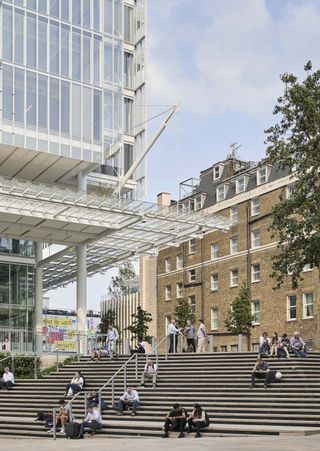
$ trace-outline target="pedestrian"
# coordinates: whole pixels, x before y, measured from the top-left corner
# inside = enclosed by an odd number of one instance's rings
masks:
[[[206,335],[205,327],[204,323],[202,319],[199,319],[199,326],[196,334],[198,340],[197,353],[204,353],[205,351],[205,344],[207,336]]]
[[[186,335],[187,341],[187,350],[195,353],[196,351],[196,347],[195,340],[197,335],[196,334],[196,329],[192,323],[191,320],[187,320],[187,324],[184,330],[184,334]]]
[[[111,323],[108,328],[107,337],[107,342],[109,353],[110,359],[113,359],[114,355],[118,354],[117,353],[117,343],[119,338],[119,334],[116,328],[115,329]]]
[[[169,353],[172,353],[177,352],[178,336],[180,329],[177,327],[176,320],[172,319],[171,322],[168,327],[168,333],[170,341]]]

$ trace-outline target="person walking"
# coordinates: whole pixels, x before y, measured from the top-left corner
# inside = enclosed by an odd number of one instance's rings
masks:
[[[199,326],[196,334],[198,340],[197,353],[204,353],[205,351],[206,334],[205,327],[204,323],[202,319],[199,319]]]
[[[117,329],[112,326],[114,325],[110,324],[108,328],[107,337],[107,342],[109,353],[110,359],[113,359],[114,355],[118,354],[117,353],[117,343],[119,338],[119,334]]]
[[[196,353],[196,347],[195,340],[197,335],[196,334],[196,329],[194,325],[192,324],[191,320],[187,320],[187,324],[184,330],[184,333],[187,339],[187,351],[192,350],[190,351]]]
[[[168,333],[170,341],[169,352],[170,353],[172,353],[177,352],[178,336],[180,330],[177,326],[176,324],[176,320],[173,319],[169,325],[168,328]]]

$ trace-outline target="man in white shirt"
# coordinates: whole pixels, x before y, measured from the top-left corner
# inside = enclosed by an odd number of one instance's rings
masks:
[[[119,411],[117,415],[123,415],[123,410],[128,407],[132,406],[132,411],[131,416],[135,416],[136,415],[136,411],[139,405],[139,396],[137,391],[132,389],[133,388],[129,386],[120,399],[118,405],[118,409]]]
[[[154,364],[151,359],[149,359],[146,364],[144,368],[141,379],[141,387],[144,387],[145,385],[145,379],[152,379],[153,387],[154,388],[156,387],[157,381],[157,372],[158,368],[157,364]]]
[[[202,319],[200,319],[199,322],[199,326],[197,332],[198,345],[197,348],[197,353],[200,353],[205,352],[205,347],[206,337],[205,326]]]
[[[169,325],[168,328],[168,333],[170,340],[170,342],[169,353],[172,353],[177,352],[178,334],[180,331],[176,324],[176,321],[173,319]]]
[[[116,328],[112,327],[114,326],[110,324],[108,328],[107,339],[107,344],[108,346],[110,359],[113,359],[113,355],[117,353],[117,342],[119,338],[119,334]]]
[[[6,367],[4,371],[3,377],[0,381],[0,388],[4,390],[6,390],[14,385],[14,376],[12,372],[10,371],[9,367]]]
[[[94,432],[102,428],[102,420],[99,411],[95,410],[94,409],[92,405],[89,405],[87,411],[87,415],[80,425],[79,435],[75,438],[80,439],[82,439],[84,434],[84,430],[85,428],[89,428],[93,430]]]

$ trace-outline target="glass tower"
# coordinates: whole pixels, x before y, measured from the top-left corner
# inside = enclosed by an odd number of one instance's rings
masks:
[[[115,182],[126,173],[145,145],[145,62],[146,0],[2,0],[0,5],[0,146],[6,144],[41,152],[83,160],[98,164],[94,177],[104,183]],[[17,239],[4,238],[0,230],[0,341],[6,337],[5,327],[17,328],[28,336],[33,324],[34,284],[34,255],[32,243]],[[126,196],[142,197],[145,189],[145,163],[143,162],[134,173],[130,183],[133,188]],[[22,341],[21,336],[11,333],[10,341]],[[24,341],[30,340],[25,336]]]

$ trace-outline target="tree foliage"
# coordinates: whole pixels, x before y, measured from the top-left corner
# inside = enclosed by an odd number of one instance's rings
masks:
[[[254,318],[251,312],[251,302],[249,290],[245,282],[241,287],[239,292],[233,302],[227,318],[225,322],[227,328],[229,332],[237,334],[249,334]]]
[[[311,73],[312,66],[310,60],[304,68],[307,73],[305,79],[301,82],[292,74],[286,73],[280,77],[285,86],[283,95],[279,97],[274,109],[274,114],[279,116],[279,121],[266,131],[267,156],[263,164],[279,165],[283,169],[288,170],[291,175],[294,186],[293,192],[290,197],[282,196],[279,202],[273,208],[272,212],[271,237],[278,239],[278,252],[273,261],[273,270],[272,275],[276,281],[277,288],[279,288],[289,273],[291,275],[292,287],[296,288],[302,278],[302,272],[305,265],[309,264],[319,268],[320,264],[320,123],[320,70]]]
[[[116,329],[117,327],[115,323],[116,323],[116,313],[112,309],[108,309],[106,312],[101,315],[101,321],[99,325],[98,324],[98,328],[97,332],[101,334],[107,334],[109,325],[113,325]],[[104,339],[100,340],[104,342]]]
[[[148,312],[142,309],[139,305],[136,312],[131,315],[133,320],[131,326],[126,328],[132,333],[134,339],[141,338],[145,341],[151,344],[152,340],[152,337],[148,335],[149,325],[148,325],[152,320],[152,315]]]
[[[193,312],[192,313],[192,308],[188,301],[189,300],[183,299],[185,298],[180,298],[179,300],[178,298],[178,303],[175,307],[174,311],[174,315],[178,322],[180,328],[182,328],[186,327],[187,321],[188,320],[192,321],[193,323],[195,320],[195,316]]]
[[[131,262],[127,262],[119,268],[117,276],[112,276],[108,289],[109,296],[113,297],[119,297],[124,294],[132,293],[138,291],[138,288],[134,286],[133,287],[127,282],[134,278],[137,276],[134,268]]]

